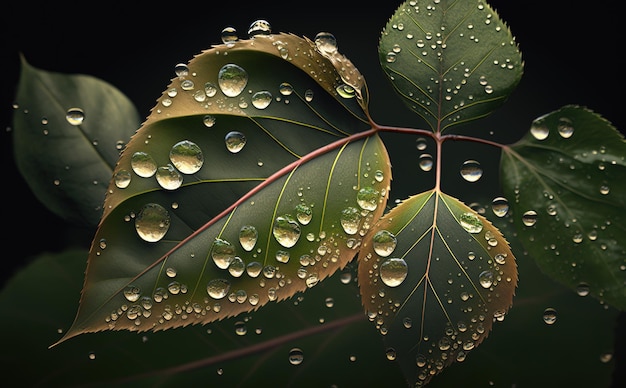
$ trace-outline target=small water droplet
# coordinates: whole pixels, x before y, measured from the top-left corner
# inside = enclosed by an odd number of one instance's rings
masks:
[[[467,232],[472,233],[478,233],[482,231],[483,227],[483,223],[475,213],[470,212],[466,212],[461,215],[459,219],[461,225]]]
[[[221,33],[221,39],[223,43],[228,45],[230,46],[234,45],[234,43],[238,41],[238,37],[236,29],[234,27],[228,26],[223,29]]]
[[[182,175],[170,164],[159,167],[156,173],[156,179],[161,187],[167,190],[173,190],[177,189],[182,185],[183,179]]]
[[[379,256],[384,257],[391,255],[395,249],[397,242],[395,235],[390,232],[386,230],[381,230],[376,233],[372,238],[373,244],[373,249]]]
[[[259,19],[252,22],[248,30],[248,34],[249,38],[254,38],[260,36],[266,36],[271,34],[271,26],[269,22],[263,19]]]
[[[210,115],[205,115],[203,118],[203,124],[207,127],[212,127],[215,123],[216,121],[214,116]]]
[[[65,116],[68,123],[74,126],[77,126],[82,124],[85,118],[84,111],[80,108],[72,107],[74,108],[69,108],[66,112],[66,116]]]
[[[543,120],[538,119],[534,121],[531,125],[530,132],[533,137],[538,140],[543,140],[547,138],[549,134],[549,129],[545,124]]]
[[[524,213],[522,217],[522,221],[524,225],[529,227],[535,225],[536,222],[538,217],[537,213],[533,210],[529,210]]]
[[[342,211],[340,221],[342,227],[346,234],[351,235],[355,235],[358,231],[360,226],[361,216],[360,212],[357,208],[353,207],[348,207]]]
[[[508,201],[506,198],[502,197],[497,197],[493,199],[492,204],[492,210],[494,214],[498,217],[504,217],[508,213],[509,207]]]
[[[258,109],[265,109],[269,106],[272,101],[272,94],[268,91],[261,91],[254,93],[251,100],[254,107]]]
[[[130,285],[131,286],[127,286],[124,290],[124,295],[126,299],[130,302],[135,302],[139,299],[141,295],[141,291],[139,287],[134,286]]]
[[[156,163],[152,157],[152,156],[147,153],[143,152],[135,152],[131,158],[131,168],[138,176],[146,178],[152,176],[156,173],[157,167]]]
[[[558,121],[557,127],[559,133],[561,137],[566,138],[570,138],[573,134],[574,133],[574,129],[573,124],[571,120],[565,117],[561,117]]]
[[[114,178],[115,183],[116,187],[120,188],[121,189],[128,187],[131,181],[131,175],[129,171],[127,170],[120,170],[115,173]]]
[[[482,177],[483,171],[479,162],[475,160],[467,160],[462,164],[460,172],[463,179],[469,182],[476,182]]]
[[[198,145],[188,140],[184,140],[175,144],[171,149],[169,155],[171,161],[178,171],[185,174],[193,174],[199,171],[203,164],[204,160],[203,153]]]
[[[479,275],[479,282],[483,288],[490,288],[493,284],[494,277],[493,273],[489,270],[488,270],[481,272]]]
[[[243,91],[247,84],[248,80],[248,74],[243,68],[235,64],[225,64],[220,70],[218,74],[218,84],[222,92],[229,97],[236,97]]]
[[[319,32],[315,37],[314,41],[317,48],[322,54],[329,54],[331,55],[337,52],[338,48],[337,42],[335,36],[328,32]]]
[[[584,283],[579,283],[576,289],[577,294],[582,297],[589,295],[590,289],[588,284],[583,282]]]
[[[292,348],[289,352],[288,359],[290,364],[295,365],[300,365],[303,361],[304,358],[302,349],[298,348]]]
[[[225,137],[225,144],[227,149],[232,153],[237,153],[241,151],[245,145],[247,140],[244,134],[240,132],[236,131],[230,131]]]
[[[175,65],[174,70],[176,76],[180,77],[184,77],[188,75],[189,74],[189,70],[187,65],[184,63],[179,63]]]
[[[208,282],[207,287],[207,291],[208,295],[214,299],[221,299],[225,297],[228,293],[230,289],[230,281],[223,279],[215,279]]]
[[[235,256],[235,250],[233,246],[227,241],[222,239],[216,238],[214,242],[212,247],[211,256],[214,262],[218,268],[222,269],[226,269],[231,263]]]
[[[433,159],[432,155],[426,153],[419,155],[419,167],[424,171],[431,171],[433,166]]]
[[[170,224],[170,217],[168,211],[161,205],[153,203],[149,203],[144,206],[136,217],[135,220],[135,227],[138,234],[142,239],[148,242],[156,242],[162,239],[168,231]]]
[[[234,325],[234,327],[236,335],[241,336],[246,335],[247,333],[247,326],[245,322],[243,321],[236,321]]]
[[[396,287],[400,285],[404,281],[408,274],[408,268],[407,264],[404,259],[400,258],[389,258],[384,261],[380,266],[380,277],[384,284],[390,287]]]
[[[312,218],[312,208],[309,206],[301,203],[297,205],[295,209],[296,211],[296,217],[299,223],[303,225],[308,225]]]
[[[275,238],[283,247],[288,248],[293,247],[297,242],[300,236],[301,232],[300,226],[296,220],[289,215],[284,215],[276,218],[273,225],[273,234]]]
[[[358,192],[357,197],[357,202],[360,207],[365,210],[372,211],[376,209],[377,207],[380,194],[377,190],[372,187],[364,187]]]
[[[557,313],[555,309],[553,308],[546,308],[543,313],[543,320],[546,324],[551,325],[555,323],[557,318]]]
[[[257,229],[253,226],[249,225],[245,225],[240,229],[239,236],[239,240],[242,247],[247,251],[252,251],[255,246],[257,241],[258,235]]]

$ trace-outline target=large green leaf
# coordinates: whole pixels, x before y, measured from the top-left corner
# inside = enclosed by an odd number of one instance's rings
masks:
[[[517,267],[508,243],[499,231],[486,219],[456,199],[435,189],[409,198],[385,215],[370,231],[373,237],[365,241],[359,255],[359,281],[362,302],[370,319],[380,331],[387,346],[388,357],[397,359],[402,368],[409,386],[423,386],[435,375],[454,362],[464,360],[468,352],[478,346],[489,334],[494,321],[502,320],[511,305],[517,282]]]
[[[521,242],[545,273],[580,293],[588,292],[603,301],[622,310],[626,308],[626,220],[624,215],[626,206],[626,183],[623,179],[626,173],[626,146],[623,136],[605,119],[584,107],[576,106],[566,106],[539,118],[532,123],[529,133],[517,143],[502,149],[501,174],[503,191],[510,204]]]
[[[283,34],[263,36],[213,48],[194,58],[172,82],[140,130],[134,135],[118,162],[105,203],[105,214],[93,240],[79,311],[73,325],[63,339],[87,332],[124,329],[146,331],[211,322],[257,309],[269,302],[283,300],[311,287],[346,265],[354,256],[369,226],[382,215],[387,200],[391,175],[389,159],[381,139],[371,131],[347,137],[346,133],[368,128],[361,104],[366,100],[360,90],[348,99],[337,91],[348,77],[331,66],[338,54],[325,58],[311,41]],[[246,136],[246,144],[235,153],[228,149],[228,133],[235,130]],[[256,106],[258,94],[278,96],[264,101],[268,105]],[[232,83],[243,83],[245,87],[235,92]]]
[[[106,82],[88,75],[76,74],[71,75],[47,71],[33,67],[21,57],[21,72],[15,101],[18,107],[14,112],[13,118],[15,159],[20,172],[37,198],[54,213],[76,225],[96,227],[102,215],[102,205],[112,172],[121,150],[132,134],[139,128],[140,122],[138,113],[130,100],[116,88]]]
[[[383,69],[403,101],[426,121],[433,131],[443,132],[448,127],[483,117],[491,113],[502,104],[520,81],[523,71],[523,62],[516,42],[509,29],[491,6],[482,0],[441,0],[427,4],[415,1],[405,1],[389,20],[380,39],[379,58]]]

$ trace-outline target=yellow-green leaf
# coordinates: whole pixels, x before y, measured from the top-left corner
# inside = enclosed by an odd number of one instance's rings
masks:
[[[383,335],[388,358],[398,360],[410,386],[426,385],[432,377],[454,362],[464,360],[468,352],[478,346],[488,335],[494,322],[503,319],[511,304],[517,282],[517,266],[508,243],[498,229],[486,219],[456,199],[436,190],[432,190],[407,199],[392,210],[374,225],[359,254],[359,280],[362,302],[369,318]]]

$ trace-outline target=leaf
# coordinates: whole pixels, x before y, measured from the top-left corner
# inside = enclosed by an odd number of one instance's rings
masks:
[[[503,191],[509,201],[521,242],[544,272],[577,292],[590,293],[601,300],[622,310],[626,308],[626,290],[625,251],[626,221],[623,216],[626,205],[626,147],[623,136],[605,119],[584,107],[569,105],[534,120],[528,133],[519,142],[503,149],[500,171]]]
[[[442,132],[451,126],[487,116],[502,104],[520,81],[523,71],[523,63],[519,49],[509,29],[492,8],[482,0],[466,1],[443,0],[429,5],[411,1],[404,2],[393,15],[383,31],[379,45],[379,59],[383,69],[397,92],[410,109],[422,117],[434,132]]]
[[[105,192],[121,149],[140,125],[139,116],[133,104],[118,89],[103,81],[87,75],[77,74],[70,75],[46,71],[33,67],[21,57],[21,72],[17,90],[16,103],[20,109],[15,109],[13,117],[13,137],[16,163],[20,172],[37,198],[55,214],[77,225],[95,227],[100,219]],[[74,110],[72,122],[68,121],[67,115],[69,110]]]
[[[254,310],[271,301],[280,301],[306,290],[345,266],[354,256],[369,226],[381,215],[386,204],[391,176],[389,158],[381,139],[371,131],[347,137],[347,131],[366,128],[363,121],[354,117],[361,109],[354,99],[345,100],[335,90],[343,82],[312,42],[289,35],[271,35],[208,50],[190,62],[182,79],[175,79],[120,157],[105,205],[105,213],[93,241],[79,310],[74,324],[61,341],[83,333],[110,329],[144,331],[207,323]],[[249,72],[245,94],[228,97],[230,89],[223,85],[213,97],[206,94],[206,83],[217,85],[225,65],[229,68],[230,83],[242,76],[241,68]],[[246,134],[245,148],[233,153],[228,150],[224,138],[233,129]],[[269,106],[254,107],[256,93],[270,91],[291,102],[269,100]],[[281,83],[289,83],[289,94],[280,94]],[[305,73],[293,65],[320,68]],[[208,128],[203,122],[209,114],[215,119]],[[312,101],[304,97],[310,89],[315,92]]]
[[[380,219],[369,232],[372,238],[365,241],[359,255],[359,281],[362,302],[370,319],[381,333],[388,348],[388,357],[397,359],[410,386],[426,385],[433,377],[455,361],[463,361],[470,350],[478,346],[490,332],[494,321],[503,319],[511,304],[517,282],[517,272],[515,258],[502,234],[486,219],[456,199],[435,189],[409,198]]]

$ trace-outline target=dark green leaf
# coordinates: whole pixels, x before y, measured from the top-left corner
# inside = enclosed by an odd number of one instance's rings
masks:
[[[534,120],[528,134],[516,144],[503,149],[501,171],[503,191],[509,201],[521,242],[543,271],[560,282],[581,293],[588,292],[605,302],[620,309],[626,309],[626,221],[624,216],[626,205],[626,146],[623,136],[608,122],[600,116],[585,108],[577,106],[567,106]]]
[[[315,43],[289,35],[264,36],[230,46],[218,46],[196,57],[172,83],[144,125],[131,140],[120,159],[105,204],[105,214],[93,242],[77,319],[63,340],[82,333],[111,329],[144,331],[207,323],[257,309],[271,301],[281,301],[313,286],[347,264],[354,257],[369,226],[384,213],[391,176],[389,159],[380,137],[368,131],[347,138],[346,133],[366,128],[364,119],[355,118],[357,111],[363,115],[358,96],[347,100],[335,90],[344,79],[315,48]],[[248,82],[238,95],[220,84],[220,73],[227,70],[231,81],[242,81],[246,69]],[[246,135],[246,145],[236,153],[228,150],[227,134],[234,129]],[[272,94],[267,106],[255,106],[257,93]],[[208,82],[216,88],[216,94],[206,92]],[[216,120],[206,125],[207,114]],[[312,89],[313,99],[304,97]],[[300,66],[310,69],[302,73]]]
[[[36,197],[54,213],[75,224],[95,227],[100,220],[106,188],[111,178],[112,172],[121,150],[130,137],[140,126],[139,116],[134,106],[125,95],[108,83],[90,76],[78,74],[70,75],[41,70],[29,65],[23,57],[16,99],[17,108],[13,117],[15,158],[18,168]]]
[[[396,91],[407,105],[427,122],[433,131],[443,132],[448,127],[486,116],[501,105],[520,81],[523,71],[523,62],[516,42],[509,29],[494,10],[482,0],[459,1],[455,0],[443,0],[427,5],[420,2],[407,1],[402,4],[387,23],[380,40],[379,51],[380,62]]]
[[[490,332],[494,321],[503,319],[511,304],[517,282],[517,270],[515,260],[508,243],[499,231],[486,219],[456,199],[436,190],[432,190],[407,199],[387,214],[369,231],[372,238],[365,241],[359,255],[359,282],[362,301],[370,319],[381,333],[388,348],[388,356],[399,361],[410,387],[426,385],[432,377],[456,361],[463,361],[469,352],[480,344]]]

